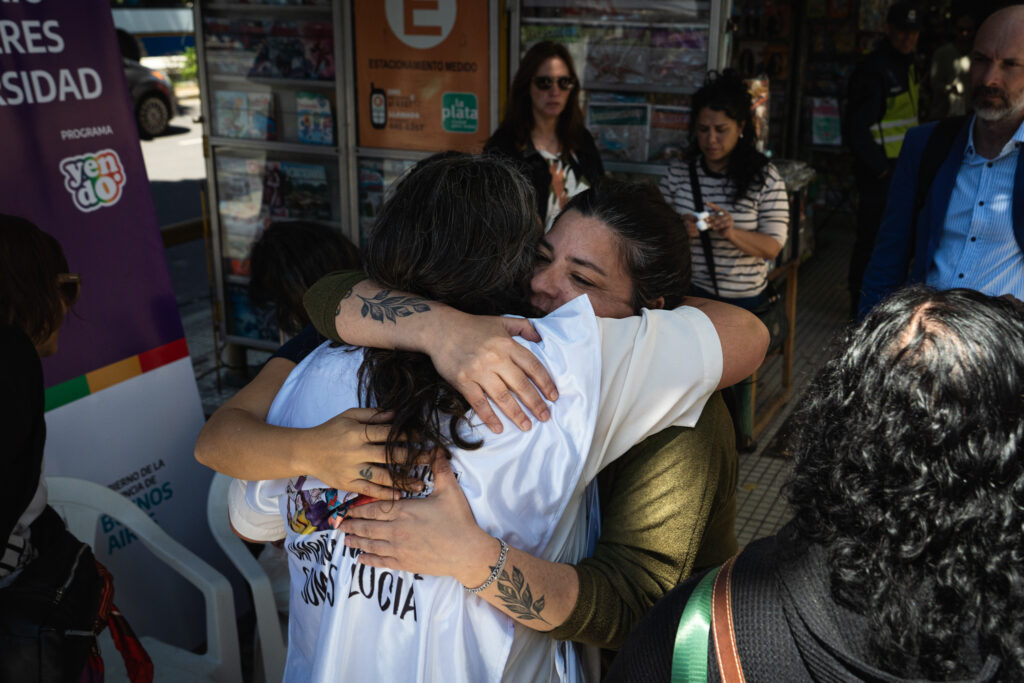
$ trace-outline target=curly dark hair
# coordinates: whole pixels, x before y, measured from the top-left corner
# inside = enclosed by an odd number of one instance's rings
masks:
[[[722,72],[710,72],[704,85],[694,94],[691,102],[692,116],[689,147],[691,154],[701,154],[697,139],[697,118],[703,108],[722,112],[740,125],[742,134],[729,157],[725,175],[731,181],[733,192],[732,199],[734,203],[762,185],[765,179],[765,171],[769,159],[755,148],[755,129],[752,112],[752,98],[745,83],[734,69],[727,69]]]
[[[665,200],[658,189],[650,184],[605,178],[596,183],[593,187],[573,197],[567,204],[560,215],[572,211],[601,220],[618,238],[626,271],[630,277],[633,291],[631,303],[636,314],[660,297],[664,297],[664,307],[671,309],[679,306],[690,289],[691,266],[688,234],[681,217]]]
[[[524,149],[530,140],[534,124],[533,107],[530,90],[532,79],[545,61],[556,56],[564,62],[576,84],[570,93],[565,107],[558,119],[556,131],[564,153],[574,152],[579,149],[583,135],[584,121],[579,102],[580,82],[571,56],[563,44],[551,41],[542,41],[532,46],[523,57],[513,80],[505,117],[498,128],[510,131],[519,147]]]
[[[68,263],[59,242],[27,219],[19,216],[0,214],[0,320],[19,328],[36,344],[42,342],[61,326],[66,306],[69,310],[74,303],[58,286],[58,277],[68,272]]]
[[[496,157],[444,152],[420,162],[396,183],[373,225],[362,253],[367,276],[384,288],[398,290],[446,304],[472,314],[529,314],[528,283],[535,261],[535,246],[542,233],[532,187],[510,163]],[[459,427],[470,407],[467,401],[438,375],[428,355],[407,351],[367,349],[359,373],[364,403],[395,412],[386,446],[387,459],[399,486],[409,486],[412,464],[395,457],[395,446],[410,446],[411,456],[436,447],[445,450],[449,444],[468,450],[481,445],[462,436]],[[409,443],[399,442],[408,435]]]
[[[961,677],[991,654],[1002,658],[1001,680],[1024,680],[1024,347],[1024,313],[1018,305],[965,289],[938,291],[918,285],[898,292],[874,309],[843,341],[844,353],[828,363],[814,381],[799,411],[794,441],[795,471],[787,492],[796,517],[789,528],[795,542],[822,545],[829,559],[831,590],[835,600],[869,619],[872,646],[881,665],[894,674],[946,680]]]

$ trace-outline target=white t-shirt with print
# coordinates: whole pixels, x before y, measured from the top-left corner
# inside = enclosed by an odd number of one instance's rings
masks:
[[[485,442],[475,451],[452,450],[452,464],[479,526],[516,547],[550,561],[575,562],[582,558],[586,543],[585,488],[601,469],[645,437],[674,424],[692,426],[721,377],[721,347],[711,322],[695,308],[646,312],[641,316],[618,320],[596,318],[585,296],[534,322],[544,341],[538,344],[522,341],[545,365],[559,389],[559,401],[550,404],[552,418],[523,433],[503,417],[504,433],[495,436],[470,415],[466,434]],[[319,521],[321,529],[311,529],[311,520],[322,520],[332,505],[344,504],[345,493],[325,492],[321,481],[304,479],[249,483],[240,500],[236,492],[230,506],[233,524],[243,535],[260,540],[279,537],[282,518],[288,523],[286,546],[292,578],[291,613],[286,681],[323,681],[356,676],[373,680],[452,681],[582,680],[576,647],[525,628],[464,589],[456,580],[360,566],[343,544],[344,534]],[[268,422],[293,427],[313,427],[358,404],[356,374],[363,355],[356,349],[323,345],[294,369],[272,406]],[[261,514],[278,511],[276,533]]]

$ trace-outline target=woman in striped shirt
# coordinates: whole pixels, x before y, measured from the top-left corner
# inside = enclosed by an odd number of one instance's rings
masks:
[[[777,170],[754,146],[756,136],[751,109],[751,97],[743,81],[732,70],[711,77],[693,97],[694,124],[691,129],[690,158],[686,161],[674,161],[659,186],[664,197],[685,220],[691,240],[692,295],[721,300],[751,310],[765,302],[769,263],[777,257],[787,238],[789,210],[785,186]],[[741,450],[750,450],[753,446],[748,408],[734,411],[737,430],[737,444]],[[749,405],[751,384],[746,381],[735,387],[737,406]]]

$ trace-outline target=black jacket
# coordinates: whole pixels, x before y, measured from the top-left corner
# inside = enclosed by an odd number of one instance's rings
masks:
[[[501,155],[514,161],[517,167],[532,184],[535,190],[539,215],[544,222],[547,218],[547,207],[551,184],[551,175],[547,163],[528,139],[524,146],[519,144],[510,129],[500,128],[488,139],[483,152]],[[581,137],[577,142],[574,158],[570,158],[569,164],[577,178],[584,178],[590,186],[604,175],[604,167],[593,138],[586,129],[582,129]]]
[[[44,378],[40,359],[31,341],[21,330],[0,322],[0,423],[3,427],[4,446],[0,449],[3,475],[0,489],[0,543],[6,543],[18,520],[33,498],[39,483],[46,432],[44,416]]]
[[[885,115],[887,97],[909,90],[909,73],[914,64],[914,55],[904,55],[895,50],[887,40],[856,66],[849,82],[847,108],[844,123],[844,135],[846,144],[860,167],[877,178],[892,167],[883,149],[874,139],[872,129]]]
[[[874,666],[870,653],[868,619],[836,603],[831,596],[825,553],[818,545],[793,558],[776,536],[752,542],[739,556],[733,570],[732,602],[737,646],[746,681],[751,683],[784,681],[788,683],[832,682],[923,683],[922,679],[891,675]],[[604,682],[634,681],[641,682],[669,681],[675,635],[686,600],[706,572],[693,575],[656,604],[623,645]],[[984,663],[971,663],[975,676],[967,680],[979,682],[998,680],[999,659],[993,657]],[[709,637],[708,681],[721,682],[711,638]]]

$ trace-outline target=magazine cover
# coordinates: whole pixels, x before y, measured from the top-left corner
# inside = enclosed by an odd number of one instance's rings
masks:
[[[691,121],[691,110],[687,107],[656,105],[651,108],[650,132],[649,139],[649,161],[667,163],[674,159],[682,159],[688,144],[688,140]]]
[[[247,285],[235,283],[227,283],[225,290],[229,314],[228,319],[230,334],[255,339],[278,342],[280,338],[278,330],[274,321],[274,314],[271,308],[254,306],[249,299]]]
[[[223,232],[222,245],[222,258],[231,260],[248,261],[252,245],[262,232],[262,227],[259,222],[239,220],[229,216],[223,216],[221,223]]]
[[[206,17],[204,21],[205,27],[205,43],[206,63],[210,73],[216,75],[248,75],[262,43],[264,33],[263,22],[254,21],[230,20],[218,17]]]
[[[649,105],[645,103],[624,103],[620,104],[591,102],[588,106],[586,127],[594,136],[597,147],[605,159],[643,162],[648,159],[647,145],[649,110]]]
[[[334,145],[334,124],[330,102],[327,97],[319,93],[298,92],[296,96],[296,105],[298,121],[298,137],[300,142],[311,144]]]
[[[293,162],[279,162],[284,182],[283,195],[285,215],[290,218],[331,220],[331,207],[325,167],[318,164],[308,164]]]
[[[251,274],[251,263],[249,258],[227,258],[223,258],[225,270],[228,274],[249,277]]]
[[[276,138],[276,128],[274,114],[274,95],[268,92],[263,93],[249,92],[247,99],[247,118],[249,127],[250,137],[256,139],[272,140]]]
[[[835,98],[810,98],[811,102],[812,122],[811,128],[813,145],[841,146],[842,142],[840,127],[840,114],[838,102]]]
[[[261,211],[268,220],[277,217],[288,217],[288,213],[284,199],[288,181],[282,168],[282,162],[268,161],[264,167],[262,190]]]
[[[269,93],[262,93],[235,91],[217,91],[215,95],[214,110],[214,134],[220,136],[245,139],[273,139],[277,136],[273,112],[273,95]]]
[[[647,82],[649,54],[649,40],[645,29],[588,29],[584,32],[588,39],[588,47],[583,72],[583,78],[587,87],[629,84],[641,85]]]
[[[374,159],[359,159],[358,176],[360,243],[364,241],[375,220],[383,201],[385,185],[382,160]]]
[[[304,28],[302,39],[305,60],[308,65],[308,75],[303,77],[319,80],[334,80],[335,72],[333,53],[333,34],[331,24],[324,22],[308,22]]]
[[[216,159],[216,178],[218,194],[218,210],[223,220],[226,215],[233,219],[254,221],[258,219],[262,202],[263,187],[262,176],[262,161],[258,159],[250,159],[218,155]]]
[[[651,29],[650,34],[650,46],[648,57],[648,70],[649,82],[668,87],[696,90],[702,85],[707,66],[707,29]]]
[[[278,78],[316,80],[330,80],[334,78],[333,43],[333,32],[330,22],[310,22],[277,21],[265,23],[262,40],[248,73],[249,77]]]
[[[249,123],[247,109],[246,92],[222,90],[215,92],[214,103],[214,123],[213,127],[215,135],[236,138],[249,138]]]

